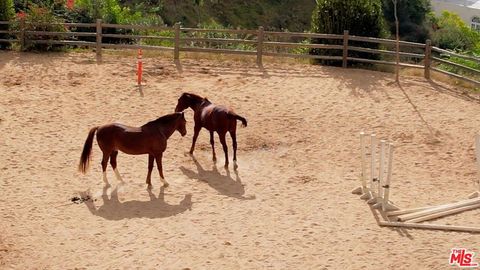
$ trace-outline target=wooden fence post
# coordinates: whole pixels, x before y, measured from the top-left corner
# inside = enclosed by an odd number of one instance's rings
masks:
[[[257,49],[256,47],[257,55],[257,65],[261,67],[262,65],[263,67],[263,58],[262,60],[263,52],[263,46],[264,34],[264,30],[263,26],[261,26],[258,28],[257,37]]]
[[[102,19],[97,19],[96,22],[96,52],[97,62],[101,62],[102,54]]]
[[[180,22],[176,22],[174,26],[175,35],[174,40],[174,60],[175,62],[179,61],[180,42],[180,26],[181,26]]]
[[[431,44],[431,40],[427,39],[429,40],[426,40],[425,54],[424,63],[424,76],[426,79],[430,79],[430,75],[431,57],[431,52],[432,48]]]
[[[20,37],[19,39],[21,52],[25,50],[25,29],[26,27],[25,18],[20,18]]]
[[[343,41],[343,59],[342,66],[343,68],[347,68],[348,56],[348,50],[349,36],[349,32],[348,30],[344,30]]]

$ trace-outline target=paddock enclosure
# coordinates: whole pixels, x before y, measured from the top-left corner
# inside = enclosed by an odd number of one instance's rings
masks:
[[[393,83],[393,74],[361,70],[298,64],[264,63],[264,70],[249,62],[185,59],[177,66],[168,58],[144,57],[143,89],[136,87],[135,57],[104,53],[102,65],[95,63],[95,53],[55,53],[43,54],[0,52],[0,268],[9,269],[350,269],[449,269],[450,249],[458,247],[480,253],[480,234],[379,227],[371,210],[350,191],[359,186],[361,170],[359,132],[373,133],[395,145],[390,199],[397,205],[407,208],[453,202],[465,198],[477,189],[475,181],[480,177],[475,164],[474,136],[480,129],[480,105],[479,96],[456,87],[415,77],[402,76],[400,85]],[[104,190],[100,165],[101,153],[95,141],[90,169],[85,176],[76,171],[84,141],[91,127],[111,122],[139,126],[162,115],[173,112],[178,98],[185,91],[209,97],[212,102],[229,106],[248,120],[248,128],[237,128],[239,172],[224,170],[221,145],[216,137],[217,165],[212,162],[208,131],[201,130],[193,160],[188,154],[193,132],[193,111],[186,111],[188,133],[185,138],[174,132],[163,157],[164,175],[170,186],[162,190],[157,170],[152,173],[153,190],[149,193],[145,184],[148,156],[118,155],[118,168],[126,184],[120,186],[109,166],[107,172],[111,187]],[[478,226],[480,211],[475,210],[442,219],[443,224]],[[228,137],[229,155],[233,154]]]

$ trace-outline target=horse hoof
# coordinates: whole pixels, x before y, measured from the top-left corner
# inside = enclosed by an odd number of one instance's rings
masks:
[[[238,169],[238,165],[236,164],[234,164],[234,170],[237,170]]]
[[[147,185],[147,190],[150,190],[154,187],[150,184]]]
[[[164,183],[163,186],[165,188],[167,188],[169,185],[169,183]]]

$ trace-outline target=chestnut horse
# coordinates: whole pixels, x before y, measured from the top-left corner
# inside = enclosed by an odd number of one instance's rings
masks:
[[[156,160],[158,170],[160,175],[160,179],[165,188],[169,185],[164,178],[162,166],[162,156],[167,146],[167,139],[177,130],[182,136],[186,136],[186,122],[183,111],[182,113],[175,113],[163,116],[140,127],[132,127],[114,123],[95,127],[91,129],[85,142],[78,167],[80,172],[85,173],[88,169],[92,146],[93,138],[96,131],[98,144],[103,153],[102,163],[103,180],[107,186],[109,185],[106,176],[106,170],[109,159],[112,167],[118,180],[123,182],[118,170],[116,161],[119,150],[127,154],[134,155],[148,154],[149,156],[146,184],[151,188],[151,175],[154,160]]]
[[[216,161],[216,156],[214,146],[214,131],[218,133],[225,155],[225,167],[227,168],[229,163],[228,156],[228,150],[225,138],[227,132],[229,132],[233,143],[233,152],[234,170],[238,167],[236,163],[237,159],[236,157],[237,145],[236,134],[237,120],[242,121],[242,126],[247,127],[247,120],[243,117],[239,116],[230,109],[224,106],[212,104],[208,99],[189,93],[183,93],[179,99],[175,111],[178,112],[183,111],[187,108],[191,108],[194,112],[194,130],[192,146],[191,145],[190,154],[193,154],[197,138],[202,127],[206,128],[210,133],[210,143],[212,147],[213,155],[213,161]]]

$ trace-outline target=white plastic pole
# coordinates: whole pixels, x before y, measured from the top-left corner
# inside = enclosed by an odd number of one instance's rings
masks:
[[[478,186],[479,190],[478,191],[480,197],[480,134],[477,134],[476,137],[475,150],[476,154],[476,158],[478,170],[479,175],[478,178]]]
[[[376,136],[375,134],[371,134],[371,179],[370,188],[373,192],[374,188],[374,182],[376,181],[375,166],[375,162],[376,140]]]
[[[408,222],[412,223],[416,223],[425,221],[442,217],[459,213],[466,211],[471,210],[478,208],[480,208],[480,203],[477,203],[477,204],[456,208],[449,210],[448,210],[434,214],[428,215],[414,219],[412,219]]]
[[[480,134],[477,134],[475,140],[475,147],[476,159],[478,170],[478,176],[477,181],[478,187],[478,191],[472,194],[470,197],[480,197]]]
[[[384,206],[385,201],[383,197],[383,189],[382,185],[385,181],[384,177],[385,171],[385,151],[386,141],[384,140],[380,140],[380,150],[379,167],[379,171],[378,182],[377,180],[378,187],[376,203],[373,207],[375,209],[383,209],[383,204]]]
[[[375,183],[377,181],[375,171],[376,167],[375,164],[376,160],[375,156],[376,150],[376,136],[375,134],[371,134],[371,161],[370,175],[371,175],[370,183],[370,187],[369,187],[372,194],[371,198],[366,202],[370,204],[375,204],[377,201],[377,194],[374,193]]]
[[[401,227],[409,228],[424,229],[438,230],[455,231],[467,232],[476,233],[480,232],[480,228],[473,227],[459,226],[446,225],[432,224],[426,224],[410,223],[394,222],[390,222],[380,221],[379,224],[380,226]]]
[[[364,199],[369,199],[370,197],[368,193],[367,186],[366,177],[366,161],[365,140],[365,134],[364,132],[360,132],[361,160],[361,177],[360,175],[361,181],[361,186],[357,188],[356,188],[351,192],[354,194],[362,195],[361,198]]]
[[[362,188],[365,190],[367,188],[366,177],[366,160],[365,141],[365,133],[363,132],[360,133],[361,152],[361,174]]]
[[[427,206],[423,207],[413,208],[399,210],[395,211],[390,211],[385,214],[388,216],[398,216],[406,214],[408,214],[425,210],[430,209],[438,208],[438,206]]]
[[[378,197],[381,198],[383,197],[383,190],[382,183],[383,185],[385,181],[384,177],[385,167],[385,150],[386,142],[385,140],[381,140],[380,143],[380,162],[379,167],[380,173],[379,171],[378,186]]]
[[[440,209],[444,209],[454,204],[471,201],[471,200],[476,198],[471,198],[471,199],[462,201],[453,203],[449,203],[440,205],[432,206],[428,206],[413,208],[399,210],[395,211],[391,211],[386,213],[387,216],[400,216],[408,214],[420,212],[425,210]]]
[[[406,221],[433,214],[442,212],[453,209],[480,203],[480,196],[479,198],[475,198],[462,201],[450,204],[449,204],[439,207],[416,212],[411,214],[408,214],[397,217],[397,221]]]
[[[387,209],[388,204],[389,202],[390,190],[390,186],[392,174],[393,159],[394,145],[391,143],[389,143],[388,152],[389,152],[388,156],[388,160],[387,177],[384,184],[383,189],[384,187],[384,195],[383,193],[384,200],[383,211],[391,210],[393,209]]]

